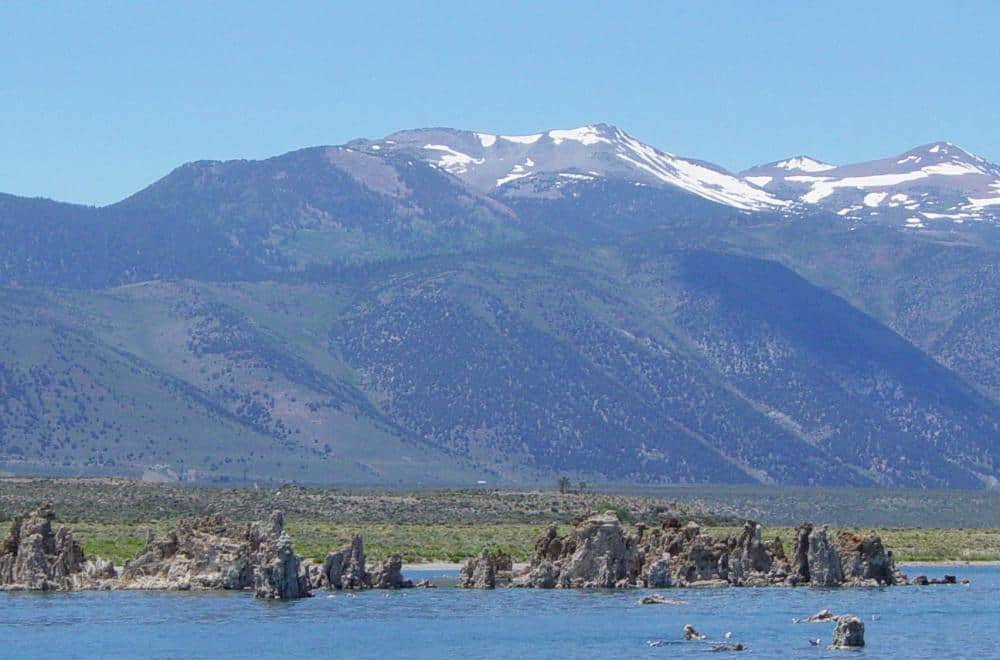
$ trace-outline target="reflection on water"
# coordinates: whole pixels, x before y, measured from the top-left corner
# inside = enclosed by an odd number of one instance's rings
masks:
[[[314,598],[287,603],[256,602],[249,594],[214,594],[113,592],[66,594],[0,594],[0,632],[4,657],[294,657],[439,658],[555,657],[568,658],[700,656],[709,650],[707,643],[681,642],[683,624],[690,623],[716,641],[727,632],[757,657],[844,657],[844,652],[827,651],[832,624],[792,624],[792,620],[823,608],[860,615],[865,621],[868,647],[851,657],[947,658],[1000,656],[1000,567],[910,568],[909,575],[955,573],[971,579],[971,585],[832,590],[780,589],[669,590],[668,596],[686,601],[686,605],[637,606],[643,591],[607,592],[513,590],[482,592],[444,588],[356,594],[318,592]],[[443,572],[408,572],[407,577],[445,582],[455,575]],[[809,638],[821,637],[822,646],[810,646]],[[662,640],[662,646],[649,646],[651,640]]]

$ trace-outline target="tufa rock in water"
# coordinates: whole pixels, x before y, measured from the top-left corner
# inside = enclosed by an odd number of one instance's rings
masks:
[[[833,634],[833,640],[830,648],[837,649],[845,649],[863,647],[865,644],[864,638],[865,628],[863,621],[858,617],[853,615],[842,615],[837,620],[837,624]]]
[[[494,589],[496,585],[496,562],[488,547],[484,547],[478,557],[469,558],[461,568],[456,586],[469,589]]]
[[[828,587],[837,586],[843,583],[844,579],[840,557],[834,544],[828,533],[828,527],[824,526],[819,529],[814,529],[808,536],[808,570],[810,577],[810,583],[814,586]]]
[[[809,523],[805,523],[798,528],[793,553],[793,558],[790,567],[790,573],[788,577],[789,583],[793,585],[803,582],[810,582],[810,575],[808,558],[809,546],[809,537],[814,527]]]
[[[366,570],[363,538],[359,535],[354,535],[350,544],[336,551],[328,553],[319,571],[312,576],[312,587],[317,588],[359,590],[370,588],[371,580]]]
[[[283,530],[283,515],[279,510],[271,514],[266,528],[262,528],[258,523],[254,523],[247,532],[247,536],[253,561],[255,598],[275,600],[287,600],[310,596],[308,574],[292,547],[291,539]]]
[[[515,586],[546,588],[612,588],[630,586],[630,580],[638,570],[639,566],[635,564],[635,539],[626,535],[615,513],[610,511],[603,514],[590,517],[583,521],[566,538],[559,538],[554,527],[550,528],[536,546],[535,556],[529,569],[514,579]]]
[[[675,521],[668,521],[659,529],[637,528],[637,534],[628,534],[613,511],[581,520],[569,534],[560,537],[555,527],[550,527],[537,542],[529,566],[513,578],[513,586],[540,588],[608,588],[641,587],[653,588],[686,587],[808,585],[825,587],[879,584],[905,584],[907,578],[896,570],[879,537],[873,534],[863,538],[840,535],[835,542],[827,528],[804,523],[797,532],[790,563],[779,540],[763,541],[761,525],[748,520],[738,535],[720,539],[703,533],[697,524],[690,522],[683,526]]]
[[[552,589],[558,586],[559,569],[556,565],[548,561],[542,561],[536,565],[532,565],[519,575],[514,577],[512,584],[516,587],[525,587],[545,589]]]
[[[0,550],[0,590],[38,590],[42,591],[104,588],[106,581],[114,578],[114,570],[110,563],[97,560],[85,560],[83,550],[66,527],[60,527],[54,531],[52,524],[57,518],[47,503],[28,514],[15,517]]]
[[[144,549],[136,558],[126,563],[118,586],[125,589],[180,590],[236,590],[253,589],[259,598],[286,599],[308,596],[308,581],[300,559],[294,553],[290,539],[283,529],[283,514],[276,510],[265,523],[254,523],[243,529],[219,515],[177,521],[177,526],[161,539],[149,535]]]
[[[247,538],[247,532],[220,515],[178,520],[177,525],[160,539],[148,534],[145,548],[134,559],[125,562],[120,587],[127,589],[172,590],[210,589],[240,590],[254,587],[254,577],[251,545]]]
[[[402,559],[400,554],[394,553],[386,560],[379,565],[371,575],[371,586],[375,589],[395,589],[412,588],[414,585],[412,581],[403,579],[402,572]]]
[[[645,585],[649,588],[667,588],[673,586],[668,560],[662,559],[653,560],[645,569]]]
[[[886,550],[880,537],[873,532],[864,537],[841,531],[837,536],[837,547],[841,559],[843,579],[845,583],[854,586],[881,586],[907,583],[906,576],[897,570],[894,564],[891,551]]]

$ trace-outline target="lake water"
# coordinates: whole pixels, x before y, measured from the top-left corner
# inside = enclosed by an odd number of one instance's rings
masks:
[[[681,631],[688,622],[716,641],[726,633],[749,648],[742,656],[793,658],[1000,658],[1000,566],[907,568],[908,575],[940,576],[947,572],[971,579],[971,585],[830,590],[796,589],[763,589],[659,590],[667,597],[688,602],[680,606],[640,606],[635,603],[647,591],[605,592],[500,589],[489,593],[448,588],[362,593],[352,597],[340,592],[287,603],[258,602],[249,594],[103,592],[63,594],[0,593],[0,657],[103,657],[215,658],[220,657],[495,658],[717,657],[706,643],[681,641]],[[804,617],[823,608],[864,618],[867,647],[859,652],[827,651],[833,624],[792,624],[792,617]],[[455,574],[410,571],[407,577],[444,579]],[[808,639],[821,637],[823,646],[810,646]],[[647,640],[663,640],[663,646],[650,647]]]

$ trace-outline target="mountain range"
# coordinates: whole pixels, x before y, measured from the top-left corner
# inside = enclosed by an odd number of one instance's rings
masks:
[[[98,208],[0,194],[0,469],[15,474],[117,474],[196,481],[292,480],[353,485],[529,483],[566,475],[602,482],[703,482],[997,488],[1000,418],[1000,168],[947,142],[928,144],[895,157],[839,167],[803,155],[733,173],[710,163],[661,151],[608,124],[503,136],[441,128],[403,131],[380,139],[304,149],[265,160],[187,163],[124,201]]]

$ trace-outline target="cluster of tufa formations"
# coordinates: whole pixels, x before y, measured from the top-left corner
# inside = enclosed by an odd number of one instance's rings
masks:
[[[537,542],[530,566],[509,578],[512,586],[536,588],[592,588],[754,586],[875,586],[907,584],[906,576],[896,570],[891,557],[876,534],[860,537],[846,533],[832,535],[826,527],[815,528],[810,524],[800,526],[794,548],[787,555],[779,539],[762,540],[760,524],[748,521],[739,535],[718,539],[704,533],[693,521],[683,526],[675,520],[664,522],[661,528],[650,531],[640,523],[634,534],[626,531],[613,511],[583,519],[568,535],[559,536],[556,527],[551,527]],[[463,569],[460,586],[492,589],[501,579],[488,551],[469,561]]]
[[[67,528],[63,527],[53,530],[55,516],[50,507],[43,506],[29,514],[15,517],[0,551],[0,590],[67,590],[100,588],[105,581],[114,577],[114,568],[110,563],[97,560],[87,560],[80,545],[75,541]]]
[[[622,525],[615,512],[584,518],[564,537],[552,526],[536,543],[531,565],[514,575],[510,555],[486,548],[463,565],[456,584],[460,588],[491,589],[501,586],[540,588],[651,588],[733,586],[882,586],[908,583],[877,535],[860,537],[844,533],[832,535],[826,527],[801,526],[789,555],[778,539],[763,541],[760,525],[748,520],[740,534],[720,540],[703,533],[698,525],[670,520],[651,531],[640,523],[631,534]],[[291,599],[309,596],[312,590],[396,589],[434,586],[424,581],[416,585],[403,577],[401,556],[395,553],[368,572],[362,538],[357,534],[347,546],[328,553],[321,564],[306,564],[295,553],[280,510],[273,513],[267,521],[240,526],[219,515],[180,520],[175,528],[158,540],[150,533],[141,552],[118,570],[109,562],[87,557],[66,527],[53,528],[55,516],[47,504],[27,515],[15,517],[0,553],[0,590],[136,589],[141,590],[251,590],[261,599]]]
[[[356,536],[349,546],[328,554],[324,563],[307,567],[293,549],[291,539],[285,531],[282,512],[276,510],[267,521],[241,527],[221,516],[181,519],[175,528],[159,539],[149,535],[142,551],[118,571],[110,562],[85,558],[81,547],[66,527],[52,528],[55,516],[47,504],[27,515],[15,517],[0,554],[0,590],[64,591],[94,589],[159,590],[253,590],[257,598],[285,600],[310,596],[313,589],[393,589],[415,586],[402,578],[402,560],[395,554],[370,573],[366,571],[362,539]]]

